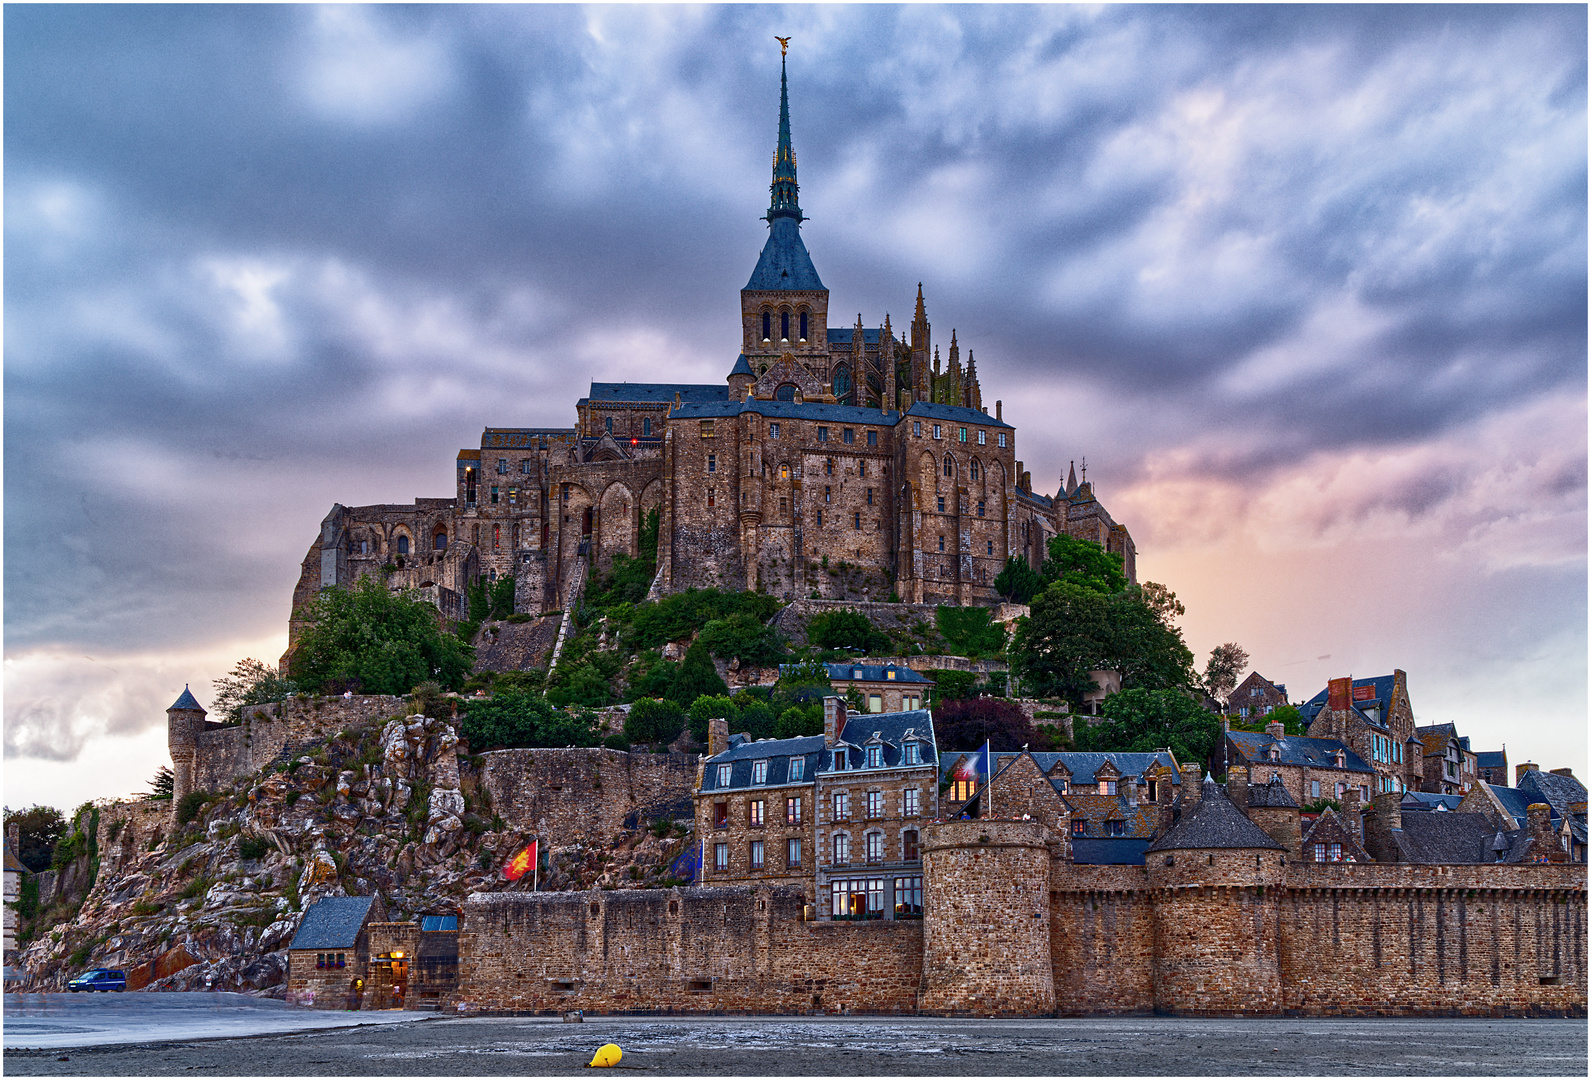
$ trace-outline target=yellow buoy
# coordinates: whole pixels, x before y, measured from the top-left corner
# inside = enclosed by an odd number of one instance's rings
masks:
[[[617,1065],[622,1057],[622,1050],[615,1044],[609,1043],[598,1049],[588,1067],[611,1067]]]

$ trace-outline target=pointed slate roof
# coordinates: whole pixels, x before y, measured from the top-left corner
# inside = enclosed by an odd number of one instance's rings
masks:
[[[184,691],[167,711],[187,710],[203,712],[207,711],[196,701],[186,683]]]
[[[1148,847],[1149,852],[1194,849],[1262,849],[1287,850],[1256,825],[1228,799],[1223,790],[1211,780],[1205,780],[1201,801],[1163,836]]]
[[[298,930],[289,946],[290,950],[338,948],[349,949],[356,945],[360,932],[370,912],[374,898],[369,896],[356,897],[333,897],[322,899],[311,906],[305,914]]]
[[[745,289],[759,291],[780,290],[825,291],[800,235],[799,226],[804,217],[799,206],[795,156],[790,133],[787,81],[782,60],[781,71],[781,97],[779,135],[774,159],[770,206],[765,219],[769,222],[770,234]]]
[[[737,360],[728,377],[740,375],[755,377],[745,354],[742,353],[738,355]]]

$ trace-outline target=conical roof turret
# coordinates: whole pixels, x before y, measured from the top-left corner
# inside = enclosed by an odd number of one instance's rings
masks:
[[[167,711],[197,711],[202,713],[207,712],[192,695],[189,687],[185,684],[184,691]]]

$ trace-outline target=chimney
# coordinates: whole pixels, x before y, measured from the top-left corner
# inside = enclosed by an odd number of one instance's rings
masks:
[[[824,715],[824,730],[825,746],[832,748],[841,738],[848,715],[845,700],[836,696],[827,696],[823,699]]]
[[[1519,786],[1527,772],[1540,769],[1538,765],[1532,762],[1521,762],[1516,765],[1515,787]]]
[[[1002,408],[1003,402],[1000,400],[996,400],[996,411],[995,416],[997,420],[1002,420]]]
[[[1329,679],[1328,686],[1328,708],[1334,711],[1347,711],[1351,708],[1352,692],[1352,677],[1347,677]]]
[[[1549,805],[1545,803],[1531,803],[1527,808],[1527,832],[1535,844],[1535,855],[1551,857],[1562,852],[1561,846],[1551,826]]]
[[[1184,814],[1190,811],[1202,800],[1202,791],[1201,770],[1199,764],[1184,764],[1180,767]]]
[[[1248,806],[1247,792],[1249,783],[1249,769],[1245,766],[1235,765],[1229,767],[1227,775],[1227,794],[1230,801],[1241,809]]]
[[[1278,740],[1285,737],[1285,726],[1282,722],[1274,721],[1267,724],[1265,729],[1265,733],[1268,737]]]
[[[12,850],[13,854],[19,853],[20,837],[20,829],[19,822],[14,820],[7,825],[6,832],[7,838]]]
[[[726,751],[729,747],[729,722],[727,718],[713,718],[708,720],[708,756],[713,757]]]
[[[1562,767],[1551,770],[1552,774],[1566,777],[1572,779],[1573,777],[1572,769],[1567,767]]]
[[[1378,862],[1400,862],[1402,856],[1391,834],[1402,829],[1401,810],[1402,793],[1393,791],[1376,795],[1373,800],[1373,813],[1363,821],[1362,843],[1372,859]]]
[[[1362,845],[1363,842],[1363,820],[1359,787],[1349,785],[1345,790],[1342,802],[1342,816],[1344,825]],[[1401,810],[1399,810],[1399,819],[1397,827],[1401,829]]]

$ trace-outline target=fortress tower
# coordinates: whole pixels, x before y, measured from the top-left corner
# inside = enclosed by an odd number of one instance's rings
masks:
[[[1049,905],[1050,831],[1038,821],[981,820],[949,822],[928,827],[924,833],[924,949],[920,1012],[946,1014],[1050,1015],[1056,1007],[1051,955]]]
[[[189,688],[185,685],[184,691],[167,711],[168,723],[168,748],[172,761],[173,785],[172,812],[174,816],[178,805],[184,796],[193,790],[194,768],[198,736],[205,728],[206,711],[193,697]]]
[[[1219,786],[1207,779],[1195,805],[1161,838],[1146,849],[1146,870],[1154,911],[1154,1007],[1157,1012],[1222,1015],[1278,1012],[1283,1004],[1280,959],[1280,894],[1286,871],[1286,850],[1233,804]]]

